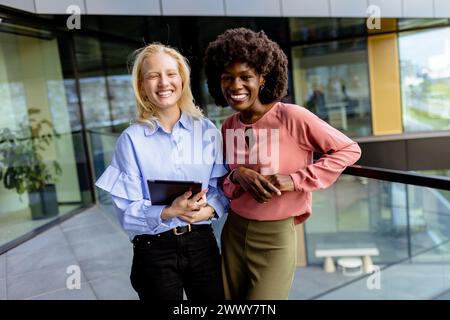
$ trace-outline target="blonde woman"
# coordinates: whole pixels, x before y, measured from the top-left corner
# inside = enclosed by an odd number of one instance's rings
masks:
[[[118,139],[111,164],[95,184],[110,193],[122,226],[133,243],[134,253],[130,279],[141,300],[179,300],[183,298],[183,289],[190,300],[218,300],[223,298],[223,291],[221,282],[219,250],[211,227],[211,219],[221,217],[229,203],[218,188],[217,180],[227,172],[222,163],[220,134],[212,122],[205,118],[199,108],[194,104],[190,86],[190,71],[186,59],[175,49],[159,44],[152,44],[135,51],[132,73],[133,87],[137,102],[138,121],[125,130]],[[204,190],[194,195],[188,192],[176,198],[170,206],[152,205],[151,196],[146,184],[146,180],[175,180],[202,181]]]

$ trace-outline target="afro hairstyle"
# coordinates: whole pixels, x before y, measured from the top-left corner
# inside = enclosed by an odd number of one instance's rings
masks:
[[[243,28],[237,28],[235,29],[228,29],[215,40],[209,43],[205,53],[204,62],[208,88],[211,95],[214,99],[216,104],[223,107],[228,105],[221,91],[221,76],[225,68],[232,63],[237,62],[246,63],[265,79],[264,90],[261,90],[259,97],[261,103],[266,104],[280,100],[287,94],[288,74],[287,69],[288,59],[277,43],[269,39],[263,31],[255,32],[249,29]]]

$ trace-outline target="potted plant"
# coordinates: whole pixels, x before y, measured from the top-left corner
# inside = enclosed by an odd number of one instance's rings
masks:
[[[51,122],[45,119],[37,121],[33,116],[41,112],[37,109],[29,109],[29,125],[24,120],[17,130],[12,130],[8,128],[0,129],[0,179],[7,189],[15,189],[20,196],[27,191],[29,195],[30,207],[33,219],[40,219],[50,217],[58,214],[58,208],[55,184],[62,172],[60,165],[56,160],[44,160],[43,154],[51,144],[52,140],[59,137]]]

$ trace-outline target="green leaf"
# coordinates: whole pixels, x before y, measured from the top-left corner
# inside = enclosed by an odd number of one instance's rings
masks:
[[[51,183],[57,180],[62,173],[62,169],[56,159],[46,163],[43,158],[43,154],[51,144],[53,138],[57,138],[60,136],[56,131],[52,123],[47,119],[35,119],[34,116],[41,112],[36,108],[30,108],[28,111],[28,120],[26,117],[19,125],[18,130],[12,130],[8,128],[0,129],[0,179],[6,188],[11,189],[16,189],[19,195],[25,192],[37,191],[45,187],[46,183]]]

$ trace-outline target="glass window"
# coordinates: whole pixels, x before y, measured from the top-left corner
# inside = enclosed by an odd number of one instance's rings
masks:
[[[375,262],[385,264],[394,263],[449,242],[450,226],[449,206],[450,192],[436,189],[415,186],[347,175],[342,175],[331,188],[315,192],[313,196],[313,218],[307,220],[305,227],[308,258],[308,263],[323,263],[323,258],[317,258],[314,252],[318,249],[338,249],[368,247],[375,247],[379,249],[380,255],[374,258]]]
[[[131,55],[139,46],[133,46],[126,43],[115,43],[108,40],[96,38],[79,36],[75,38],[76,42],[76,52],[78,67],[80,78],[80,88],[83,105],[84,114],[88,116],[85,118],[86,128],[90,129],[116,132],[120,132],[136,119],[136,105],[132,85],[131,71],[127,65],[130,61]]]
[[[227,118],[232,114],[236,112],[229,106],[225,107],[217,106],[214,101],[214,99],[210,96],[208,91],[206,77],[203,71],[201,80],[202,86],[201,91],[203,95],[203,107],[205,115],[216,125],[216,127],[220,129],[223,122]]]
[[[130,122],[136,120],[136,104],[132,84],[131,70],[128,70],[127,62],[131,63],[130,59],[132,54],[137,48],[128,45],[124,43],[119,44],[101,40],[106,76],[106,81],[113,125],[114,132],[120,132],[125,128],[129,126]]]
[[[401,33],[399,37],[399,52],[401,71],[401,79],[403,123],[405,132],[444,130],[450,129],[450,27],[445,28]]]
[[[52,32],[26,28],[27,33],[23,35],[21,27],[12,25],[0,25],[0,102],[0,172],[0,246],[5,244],[25,234],[57,217],[91,202],[84,145],[81,138],[80,125],[77,115],[79,107],[74,84],[72,62],[65,56],[63,61],[60,56],[70,50],[67,39]]]
[[[366,20],[361,18],[290,18],[289,21],[291,41],[304,43],[309,42],[317,42],[321,41],[334,40],[338,38],[361,36],[363,36],[367,34]]]
[[[366,136],[371,134],[371,112],[369,90],[366,41],[362,38],[357,40],[335,41],[313,45],[307,45],[297,46],[292,49],[293,77],[293,85],[297,104],[304,106],[335,127],[343,131],[350,136]]]
[[[104,65],[100,41],[96,38],[75,36],[75,46],[80,88],[83,110],[85,115],[89,115],[85,119],[85,124],[87,129],[103,127],[112,127],[113,123],[113,117],[106,84],[106,77],[104,69]]]
[[[405,31],[411,30],[417,28],[437,27],[442,26],[446,26],[450,23],[450,19],[448,18],[405,18],[401,19],[398,19],[398,30]]]

